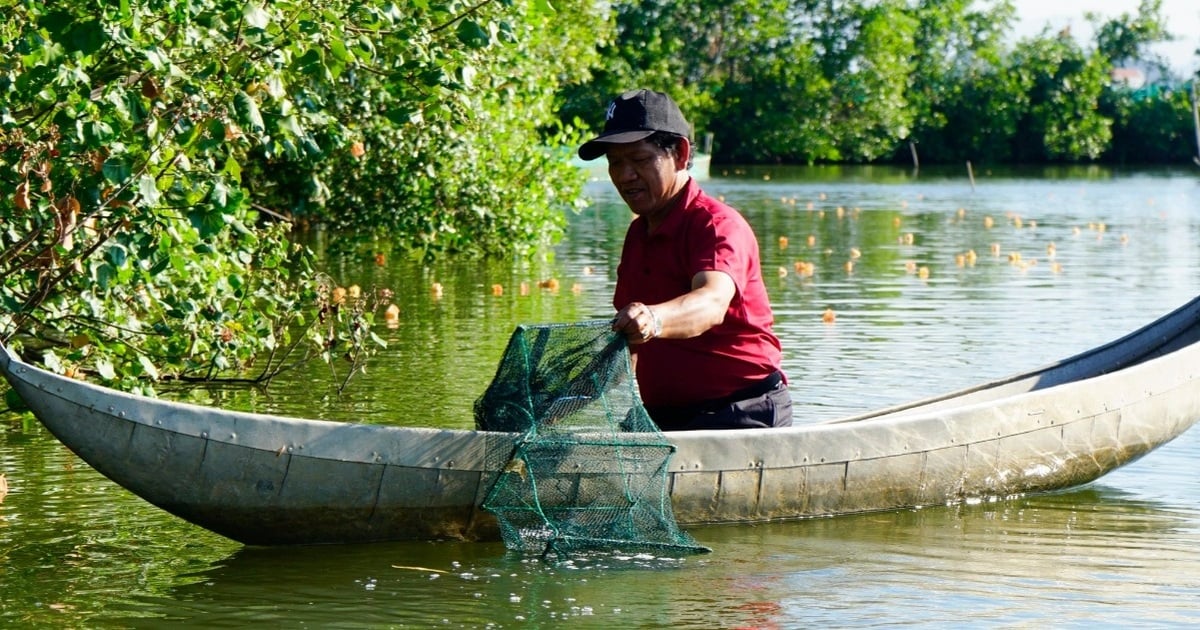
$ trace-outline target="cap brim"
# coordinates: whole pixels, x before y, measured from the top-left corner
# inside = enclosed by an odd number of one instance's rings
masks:
[[[635,130],[602,135],[580,146],[578,153],[579,157],[586,161],[593,160],[607,153],[610,144],[622,144],[640,141],[655,133],[653,130]]]

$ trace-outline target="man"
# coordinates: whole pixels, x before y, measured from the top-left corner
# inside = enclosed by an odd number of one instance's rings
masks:
[[[773,317],[761,273],[758,245],[752,229],[737,211],[702,192],[687,170],[692,157],[691,129],[678,107],[666,94],[638,89],[621,95],[608,106],[604,132],[577,150],[584,161],[607,155],[610,180],[635,216],[627,232],[617,273],[614,307],[619,310],[612,326],[629,340],[641,396],[651,416],[663,430],[778,427],[791,425],[792,403],[781,368],[781,345],[772,331]]]

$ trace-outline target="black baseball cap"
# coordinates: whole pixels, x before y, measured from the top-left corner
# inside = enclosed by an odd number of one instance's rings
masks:
[[[625,92],[610,103],[607,110],[604,130],[600,135],[580,146],[577,153],[582,160],[589,161],[606,154],[609,144],[619,144],[637,142],[657,132],[666,132],[686,138],[690,136],[691,128],[676,103],[664,93],[643,89]]]

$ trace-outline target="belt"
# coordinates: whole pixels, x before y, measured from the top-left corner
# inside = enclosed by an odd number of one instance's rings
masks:
[[[783,383],[783,373],[777,370],[762,380],[752,385],[737,391],[723,398],[708,402],[700,406],[706,409],[717,408],[740,401],[758,397],[764,395],[777,388]]]
[[[701,414],[714,411],[737,402],[762,396],[782,386],[784,379],[783,371],[777,370],[765,378],[745,388],[736,391],[724,397],[707,401],[684,407],[647,407],[647,413],[664,429],[673,428],[684,425],[693,418]]]

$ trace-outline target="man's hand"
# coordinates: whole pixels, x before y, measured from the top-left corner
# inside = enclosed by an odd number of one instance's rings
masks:
[[[705,271],[696,274],[692,280],[692,289],[687,293],[670,301],[655,305],[633,302],[619,310],[612,329],[623,334],[631,345],[645,343],[655,338],[689,338],[697,336],[721,323],[737,291],[736,285],[728,274],[718,271]]]
[[[648,306],[640,302],[633,302],[621,309],[613,323],[613,330],[624,335],[629,344],[634,345],[644,343],[662,334],[663,324],[658,315]]]

